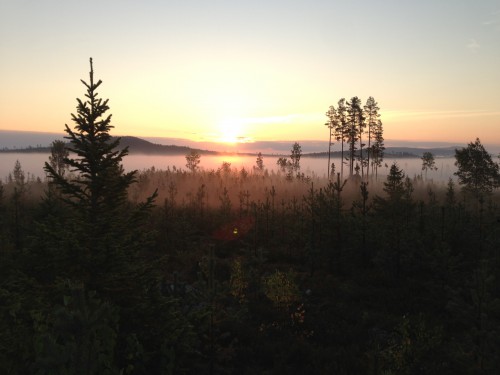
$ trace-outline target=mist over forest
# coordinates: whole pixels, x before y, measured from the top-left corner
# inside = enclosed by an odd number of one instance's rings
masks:
[[[409,176],[398,163],[387,164],[387,153],[376,101],[369,96],[364,107],[357,96],[328,108],[326,130],[341,146],[342,163],[332,163],[331,139],[327,139],[328,159],[326,176],[305,173],[302,142],[292,142],[271,169],[263,152],[256,153],[253,167],[236,168],[226,161],[215,168],[200,169],[201,151],[185,147],[185,168],[125,170],[122,163],[131,155],[114,133],[107,103],[96,92],[102,81],[94,79],[91,58],[89,78],[83,82],[87,98],[78,102],[72,125],[65,128],[66,140],[54,139],[43,167],[45,178],[28,175],[18,160],[0,187],[0,372],[7,374],[435,374],[494,374],[500,371],[500,210],[500,179],[498,158],[477,139],[452,150],[457,172],[446,183],[436,183],[428,176],[438,168],[436,156],[428,150],[416,156],[421,164],[420,173]]]
[[[385,179],[367,181],[314,178],[267,171],[256,164],[254,170],[236,169],[227,164],[209,171],[147,169],[138,174],[118,206],[99,203],[99,214],[89,221],[82,208],[64,202],[62,192],[52,182],[25,179],[21,165],[14,166],[10,180],[1,185],[2,324],[0,365],[6,370],[51,373],[66,370],[74,374],[84,357],[97,373],[106,368],[129,369],[130,373],[163,373],[172,367],[175,373],[276,373],[369,372],[410,373],[425,368],[425,373],[493,373],[498,365],[497,329],[499,218],[497,189],[479,196],[456,183],[436,185],[422,175],[408,179],[397,165]],[[77,174],[66,171],[64,176],[72,180]]]

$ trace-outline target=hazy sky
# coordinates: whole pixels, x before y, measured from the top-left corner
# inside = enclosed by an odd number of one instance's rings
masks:
[[[89,57],[93,57],[96,77],[104,81],[98,93],[109,101],[116,135],[157,136],[206,140],[240,137],[256,140],[314,140],[327,138],[325,111],[343,97],[359,96],[364,103],[369,96],[375,97],[380,106],[386,139],[449,141],[464,143],[480,137],[483,143],[500,143],[500,0],[440,0],[260,1],[194,1],[188,0],[146,1],[0,0],[0,129],[62,132],[65,123],[71,126],[70,113],[75,112],[76,97],[84,97],[84,88],[79,79],[88,79]]]

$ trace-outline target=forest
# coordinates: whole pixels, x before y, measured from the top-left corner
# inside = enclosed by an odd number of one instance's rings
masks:
[[[348,160],[346,176],[332,168],[327,177],[309,177],[300,172],[300,144],[293,144],[289,161],[283,161],[283,171],[268,172],[265,157],[258,155],[253,170],[235,169],[225,162],[216,170],[198,170],[196,152],[186,155],[186,169],[149,170],[125,172],[121,164],[128,151],[119,147],[120,138],[112,138],[108,101],[99,98],[91,64],[89,82],[84,81],[86,100],[79,99],[73,127],[65,127],[70,146],[56,140],[45,167],[46,180],[27,179],[19,162],[0,189],[0,373],[7,374],[497,374],[500,370],[500,225],[499,166],[477,139],[455,153],[458,172],[445,186],[427,179],[425,175],[409,176],[395,163],[386,178],[374,174],[383,152],[381,132],[376,133],[377,152],[370,154],[377,164],[370,174],[362,168],[375,165],[360,159],[361,174],[355,173],[355,145],[347,146]],[[435,167],[431,155],[424,155],[422,171]],[[336,130],[333,119],[326,126]]]

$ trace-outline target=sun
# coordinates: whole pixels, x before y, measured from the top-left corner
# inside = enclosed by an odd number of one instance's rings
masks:
[[[205,96],[213,115],[211,129],[215,142],[223,143],[232,145],[249,141],[247,131],[249,127],[248,120],[252,114],[252,110],[255,106],[255,102],[254,98],[249,91],[235,85],[236,84],[227,77],[222,77],[209,91]]]
[[[244,131],[244,124],[241,120],[232,118],[234,119],[225,119],[220,122],[218,127],[219,129],[218,142],[232,144],[240,143],[245,142]]]

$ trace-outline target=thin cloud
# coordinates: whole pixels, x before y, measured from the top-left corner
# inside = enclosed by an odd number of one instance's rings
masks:
[[[264,117],[248,117],[243,119],[242,121],[248,124],[270,124],[285,123],[287,124],[292,122],[296,117],[296,115],[291,114],[293,115],[274,116]]]
[[[497,31],[500,31],[500,10],[493,12],[490,14],[490,18],[482,22],[482,25],[492,28]]]
[[[246,124],[287,124],[301,122],[306,122],[317,121],[318,117],[323,119],[324,115],[316,113],[304,113],[300,114],[291,114],[274,116],[262,117],[249,117],[241,119],[240,121]]]
[[[481,46],[480,45],[474,38],[470,38],[468,41],[467,45],[466,43],[466,48],[470,51],[474,53],[478,51],[479,50]]]

